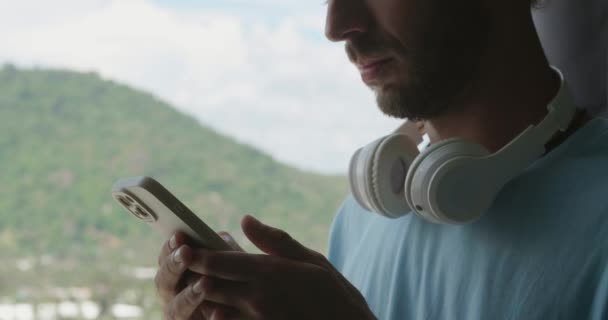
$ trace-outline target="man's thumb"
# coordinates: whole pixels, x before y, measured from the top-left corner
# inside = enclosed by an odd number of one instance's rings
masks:
[[[298,260],[304,261],[312,259],[312,251],[302,245],[291,237],[287,232],[264,224],[255,218],[247,214],[241,221],[241,226],[244,233],[252,243],[262,251],[268,254]]]

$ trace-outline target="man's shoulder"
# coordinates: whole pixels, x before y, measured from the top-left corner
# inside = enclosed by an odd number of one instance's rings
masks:
[[[372,213],[361,207],[352,194],[348,194],[345,198],[337,212],[332,225],[332,232],[338,231],[335,229],[339,229],[341,230],[350,226],[355,223],[357,223],[360,217]]]
[[[526,179],[526,185],[535,188],[547,189],[548,185],[554,184],[558,185],[566,182],[582,186],[577,191],[583,192],[586,186],[608,185],[606,177],[608,170],[606,163],[608,156],[608,119],[600,118],[595,118],[577,132],[561,146],[546,156],[541,158],[519,177]]]
[[[600,155],[604,155],[608,154],[608,118],[594,118],[587,124],[585,129],[583,133],[581,133],[583,140],[580,142],[582,151],[584,150],[588,152],[590,151],[593,153]]]

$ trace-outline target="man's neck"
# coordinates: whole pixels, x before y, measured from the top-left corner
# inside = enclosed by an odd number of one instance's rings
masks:
[[[511,16],[501,21],[495,21],[490,30],[490,39],[487,51],[481,59],[479,72],[457,103],[461,106],[451,113],[426,121],[425,128],[433,143],[442,140],[454,137],[461,137],[482,144],[491,152],[497,151],[509,142],[529,125],[538,123],[547,115],[547,105],[558,92],[560,85],[559,77],[550,67],[533,24],[531,14],[515,18]]]

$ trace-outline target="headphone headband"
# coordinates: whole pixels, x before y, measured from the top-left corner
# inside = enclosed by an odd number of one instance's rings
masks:
[[[535,131],[543,145],[549,142],[558,131],[566,131],[572,122],[577,110],[575,101],[569,89],[569,87],[561,71],[553,66],[551,68],[557,73],[560,78],[560,89],[556,95],[547,106],[548,114],[542,122],[535,126]]]

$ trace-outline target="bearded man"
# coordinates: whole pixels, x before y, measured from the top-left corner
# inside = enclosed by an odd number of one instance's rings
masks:
[[[379,200],[371,207],[349,195],[332,225],[328,258],[299,244],[286,233],[246,216],[241,225],[248,238],[266,254],[249,254],[241,251],[215,252],[190,247],[184,235],[177,234],[163,246],[156,281],[168,319],[392,319],[608,319],[608,123],[575,107],[560,131],[542,143],[542,152],[503,185],[480,217],[463,224],[444,224],[424,218],[423,206],[415,206],[395,217],[375,213]],[[423,122],[432,144],[430,150],[454,137],[479,145],[489,154],[499,154],[531,126],[539,125],[556,110],[547,107],[568,88],[558,72],[548,63],[533,23],[530,0],[491,1],[389,0],[329,0],[326,27],[327,39],[345,42],[347,56],[360,71],[362,81],[374,91],[379,109],[389,116]],[[481,173],[473,171],[469,177],[452,186],[453,193],[468,191]],[[194,280],[182,281],[186,269],[197,275]],[[501,173],[500,165],[487,172]]]

